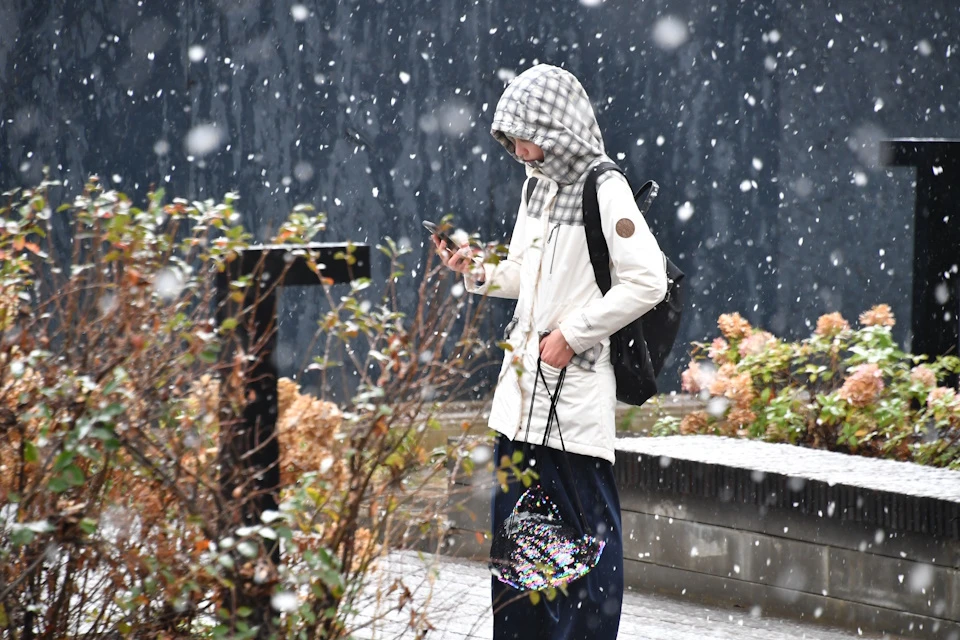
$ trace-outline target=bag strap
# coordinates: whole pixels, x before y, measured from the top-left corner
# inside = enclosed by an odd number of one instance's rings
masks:
[[[536,177],[531,177],[527,179],[525,191],[525,202],[529,207],[530,198],[531,198],[535,188],[538,181]]]
[[[601,162],[590,169],[585,184],[583,194],[583,212],[584,224],[590,258],[594,271],[596,280],[602,294],[606,295],[612,285],[610,270],[610,258],[609,249],[603,233],[598,200],[597,182],[601,174],[614,170],[623,175],[622,169],[613,162]],[[645,217],[659,191],[659,184],[649,179],[634,195],[641,216]]]
[[[602,162],[590,169],[583,191],[583,212],[584,224],[590,260],[592,264],[596,281],[603,295],[607,293],[612,285],[611,276],[609,267],[610,261],[609,249],[603,234],[597,192],[597,182],[600,175],[608,171],[617,171],[623,173],[616,164],[609,162]]]
[[[523,451],[525,460],[529,461],[529,435],[535,398],[539,379],[542,380],[550,400],[547,423],[540,446],[546,447],[548,442],[552,424],[555,420],[562,453],[561,459],[570,480],[575,484],[576,480],[566,454],[565,444],[563,440],[557,410],[560,394],[567,370],[565,366],[560,372],[555,389],[551,392],[542,369],[542,360],[538,357],[537,367],[528,415],[528,420],[525,434]],[[572,491],[574,504],[583,532],[589,532],[590,528],[585,517],[585,511],[575,486]]]

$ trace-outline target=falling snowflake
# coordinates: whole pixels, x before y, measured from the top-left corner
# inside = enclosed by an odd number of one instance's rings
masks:
[[[302,22],[308,19],[309,15],[309,9],[305,5],[301,4],[295,4],[291,6],[290,11],[291,15],[296,22]]]
[[[665,16],[656,21],[653,31],[653,39],[655,44],[660,48],[667,51],[672,51],[684,44],[688,39],[689,35],[687,24],[675,16]]]
[[[223,132],[216,124],[201,124],[191,129],[188,133],[185,142],[186,148],[189,154],[199,157],[204,156],[220,148],[225,143],[225,137]]]

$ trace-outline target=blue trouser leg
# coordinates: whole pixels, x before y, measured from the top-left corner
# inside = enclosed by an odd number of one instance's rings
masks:
[[[593,534],[606,541],[606,545],[597,565],[583,577],[568,584],[566,596],[560,592],[552,602],[543,597],[539,605],[532,605],[527,593],[513,589],[493,577],[494,640],[518,639],[567,640],[616,640],[623,596],[623,555],[619,500],[611,463],[597,458],[569,453],[543,447],[532,447],[531,453],[541,485],[560,510],[563,517],[572,523],[577,520],[572,492],[576,490],[585,511],[584,516]],[[511,482],[507,492],[496,486],[492,504],[493,532],[507,518],[524,489],[521,483]],[[511,456],[514,450],[522,450],[523,444],[500,436],[495,447],[495,460],[498,464],[502,456]],[[559,456],[567,456],[569,468],[564,464]]]

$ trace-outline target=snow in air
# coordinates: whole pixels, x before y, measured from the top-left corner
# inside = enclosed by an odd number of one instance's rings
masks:
[[[301,4],[295,4],[291,6],[290,13],[294,20],[298,22],[302,22],[306,20],[309,16],[309,9],[305,5]]]
[[[201,124],[191,129],[187,135],[185,142],[186,149],[189,154],[200,157],[210,154],[220,148],[225,143],[225,137],[223,132],[216,124]]]
[[[655,44],[660,48],[667,51],[672,51],[684,44],[689,39],[689,34],[687,26],[685,22],[674,16],[665,16],[656,21],[653,31],[653,39]]]

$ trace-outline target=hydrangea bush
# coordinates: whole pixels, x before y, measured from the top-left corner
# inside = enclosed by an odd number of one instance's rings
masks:
[[[960,359],[952,355],[931,359],[902,352],[890,334],[896,320],[889,306],[881,303],[860,315],[858,329],[836,312],[819,317],[814,334],[797,342],[782,341],[767,331],[752,327],[739,313],[722,314],[717,323],[722,335],[709,343],[694,343],[689,366],[682,374],[682,390],[701,399],[706,407],[681,417],[661,416],[653,427],[653,434],[713,434],[771,441],[960,469],[960,398],[949,382],[960,370]]]

